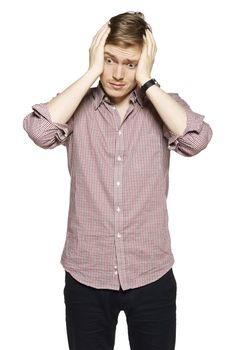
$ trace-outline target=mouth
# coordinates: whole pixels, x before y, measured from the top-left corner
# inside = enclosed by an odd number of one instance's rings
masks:
[[[120,89],[125,86],[125,84],[121,84],[113,83],[110,82],[109,84],[111,84],[109,85],[115,89]]]

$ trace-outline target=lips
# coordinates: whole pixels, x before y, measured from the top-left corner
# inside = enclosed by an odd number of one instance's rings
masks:
[[[126,84],[121,84],[111,83],[110,81],[110,84],[117,87],[121,87],[125,85]]]

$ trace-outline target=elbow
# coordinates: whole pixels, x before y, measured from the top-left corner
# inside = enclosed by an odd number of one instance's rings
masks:
[[[206,148],[208,145],[212,137],[213,133],[211,128],[207,125],[206,129],[206,133],[205,130],[202,135],[198,135],[191,137],[190,142],[180,148],[184,148],[183,152],[184,150],[185,155],[190,157],[196,155]]]
[[[213,132],[211,128],[208,124],[204,122],[204,123],[200,138],[199,137],[197,143],[196,147],[196,151],[195,154],[199,153],[200,152],[206,148],[210,142],[213,135]]]
[[[48,134],[42,127],[41,129],[36,126],[26,116],[23,121],[23,128],[27,133],[29,137],[35,144],[41,148],[48,149],[54,148],[57,144],[56,139],[52,134],[48,132]]]
[[[57,145],[57,143],[53,140],[48,140],[41,138],[35,138],[33,139],[32,139],[36,145],[40,147],[40,148],[47,149],[52,149],[56,147]]]
[[[184,156],[191,157],[198,154],[199,153],[207,147],[213,135],[213,132],[210,126],[206,123],[204,123],[203,127],[200,133],[194,132],[186,134],[180,141],[177,146],[178,148],[178,153],[180,153],[184,155]]]

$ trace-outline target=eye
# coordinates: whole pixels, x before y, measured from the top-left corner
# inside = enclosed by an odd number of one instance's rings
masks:
[[[129,63],[128,66],[130,69],[134,69],[136,66],[137,65],[133,63]]]
[[[105,61],[107,64],[111,64],[113,62],[111,58],[107,57],[106,56]]]

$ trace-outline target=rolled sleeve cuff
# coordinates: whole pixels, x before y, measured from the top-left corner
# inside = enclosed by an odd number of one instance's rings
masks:
[[[52,121],[51,116],[48,109],[48,102],[44,103],[41,103],[33,105],[32,108],[34,112],[38,117],[42,117],[46,119],[49,123],[56,127],[57,129],[56,135],[55,135],[58,140],[58,141],[63,142],[68,136],[72,131],[72,126],[69,124],[65,124],[54,122]]]
[[[188,133],[192,131],[199,133],[201,131],[203,124],[203,120],[205,116],[197,113],[191,110],[186,109],[186,117],[187,115],[186,127],[182,135],[177,135],[172,133],[167,127],[165,123],[163,123],[163,132],[164,136],[168,139],[168,148],[171,150],[175,150],[177,147],[179,143],[180,139],[181,139]]]

